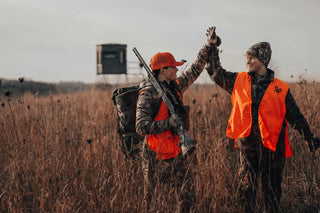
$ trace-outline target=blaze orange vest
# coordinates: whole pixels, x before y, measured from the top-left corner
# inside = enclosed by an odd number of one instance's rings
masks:
[[[150,149],[156,153],[156,158],[159,159],[169,159],[177,156],[180,152],[180,145],[179,147],[180,141],[179,136],[176,134],[172,134],[171,130],[165,130],[167,131],[158,134],[152,135],[148,135],[146,141],[146,142],[150,148]],[[169,118],[168,109],[167,105],[162,101],[161,100],[161,105],[159,111],[157,115],[154,119],[155,121],[164,120]],[[181,100],[183,98],[182,97],[179,91],[178,92]],[[175,81],[179,84],[180,84],[177,80]]]
[[[289,144],[287,129],[287,122],[285,118],[286,111],[285,100],[286,95],[289,89],[289,85],[278,79],[274,78],[274,79],[267,88],[259,106],[258,113],[258,121],[263,145],[274,152],[278,141],[284,119],[286,123],[285,134],[285,156],[289,157],[293,154]],[[251,92],[251,78],[247,72],[239,72],[235,82],[231,99],[233,107],[230,116],[226,133],[229,138],[235,139],[235,147],[237,138],[247,137],[250,135],[252,123],[252,113],[251,109],[252,105]]]

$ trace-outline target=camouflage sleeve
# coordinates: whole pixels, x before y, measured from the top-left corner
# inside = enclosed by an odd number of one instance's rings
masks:
[[[298,130],[304,137],[305,140],[307,140],[314,136],[313,135],[311,131],[308,123],[302,113],[301,113],[299,108],[289,89],[285,99],[286,109],[286,113],[285,117],[286,119],[294,129]]]
[[[224,70],[226,69],[220,68],[213,72],[213,75],[210,76],[212,80],[222,88],[227,91],[227,92],[231,94],[233,90],[234,84],[238,73],[231,72]]]
[[[177,79],[179,81],[180,85],[180,90],[183,92],[197,79],[203,70],[207,62],[209,52],[211,49],[211,47],[207,45],[203,45],[198,54],[196,59],[188,70],[181,74]]]
[[[169,129],[170,129],[169,123],[168,119],[163,120],[159,121],[154,121],[154,116],[155,118],[157,112],[155,112],[156,109],[155,104],[157,104],[158,100],[154,99],[154,97],[151,92],[146,91],[144,91],[139,95],[137,103],[136,122],[136,130],[138,134],[144,136],[144,135],[157,134],[165,131]]]

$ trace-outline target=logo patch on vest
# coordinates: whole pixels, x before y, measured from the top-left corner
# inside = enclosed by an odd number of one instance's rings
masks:
[[[282,88],[278,88],[278,86],[275,86],[275,90],[274,90],[278,95],[281,91],[282,93]]]

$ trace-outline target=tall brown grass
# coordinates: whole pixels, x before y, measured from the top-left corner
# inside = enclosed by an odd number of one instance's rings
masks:
[[[148,212],[143,198],[143,180],[139,161],[125,161],[119,146],[119,141],[117,133],[116,112],[111,100],[111,91],[92,90],[88,92],[40,97],[30,94],[9,100],[1,95],[0,118],[0,207],[2,212]],[[189,133],[197,142],[197,149],[189,163],[192,169],[195,194],[194,212],[242,212],[237,198],[239,157],[238,152],[233,146],[233,141],[226,138],[225,131],[228,117],[231,109],[230,96],[217,86],[211,85],[209,87],[201,86],[193,86],[185,93],[184,102],[191,106],[191,126]],[[289,136],[295,154],[287,160],[284,174],[282,200],[282,208],[284,212],[317,212],[320,208],[320,150],[315,154],[310,154],[306,143],[296,131],[289,129]],[[314,134],[320,137],[320,103],[319,99],[320,85],[316,83],[291,84],[291,90],[302,112],[307,119]],[[177,205],[170,188],[165,187],[154,195],[152,207],[160,212],[173,212]],[[258,202],[258,212],[263,210],[262,194],[259,190],[257,198]]]

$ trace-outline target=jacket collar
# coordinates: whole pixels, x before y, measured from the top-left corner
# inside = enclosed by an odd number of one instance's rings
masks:
[[[258,76],[256,73],[252,72],[248,72],[248,73],[250,76],[252,80],[259,82],[270,82],[274,81],[274,71],[270,70],[272,69],[267,69],[267,75],[265,76]]]

